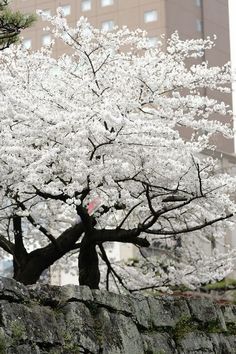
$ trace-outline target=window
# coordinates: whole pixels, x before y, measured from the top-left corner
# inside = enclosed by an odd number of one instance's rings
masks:
[[[146,23],[153,22],[157,21],[158,17],[157,11],[155,10],[150,10],[152,11],[148,11],[144,13],[144,22]]]
[[[91,0],[82,0],[81,5],[81,10],[84,11],[90,11],[92,7]]]
[[[51,16],[51,10],[47,9],[46,9],[42,11],[42,14],[45,16]]]
[[[202,0],[195,0],[195,3],[197,7],[201,7],[202,5]]]
[[[113,3],[113,0],[101,0],[101,6],[103,7],[113,5],[114,1]]]
[[[32,43],[31,39],[25,39],[24,38],[23,43],[24,48],[29,49],[31,48]]]
[[[158,42],[158,37],[151,37],[147,38],[148,40],[148,46],[151,47],[156,47]]]
[[[49,34],[45,34],[47,35],[42,36],[42,45],[45,46],[50,46],[51,44],[51,35]]]
[[[203,24],[201,20],[197,19],[196,22],[196,28],[197,32],[202,32],[203,30]]]
[[[66,16],[67,16],[71,14],[71,6],[69,5],[64,5],[62,6],[61,7],[63,11],[65,17]]]
[[[113,29],[114,25],[114,21],[113,20],[110,20],[102,22],[102,26],[101,26],[103,30],[104,30],[108,31]]]

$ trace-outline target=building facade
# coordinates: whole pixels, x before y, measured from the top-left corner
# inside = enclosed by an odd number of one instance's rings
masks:
[[[88,17],[89,21],[96,27],[100,28],[111,29],[116,25],[120,26],[127,25],[130,29],[141,28],[147,30],[150,42],[154,44],[161,34],[166,34],[167,37],[177,29],[181,37],[186,38],[203,38],[210,35],[216,34],[218,39],[215,51],[208,54],[206,59],[217,65],[222,64],[229,60],[229,30],[228,7],[228,0],[120,0],[12,0],[12,7],[26,13],[34,13],[38,8],[52,15],[55,14],[57,7],[62,7],[67,18],[70,24],[74,25],[80,16]],[[23,35],[25,39],[29,40],[28,44],[32,49],[36,49],[48,43],[45,39],[47,32],[44,32],[45,23],[38,19],[34,26],[24,31]],[[61,51],[60,44],[58,44],[57,53],[59,55]]]

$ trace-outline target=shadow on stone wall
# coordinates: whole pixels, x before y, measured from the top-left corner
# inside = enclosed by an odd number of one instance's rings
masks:
[[[8,278],[0,278],[0,354],[77,354],[81,353],[106,354],[135,354],[210,353],[222,354],[236,353],[236,306],[228,304],[221,305],[214,303],[208,298],[185,299],[168,296],[154,298],[141,296],[124,296],[97,290],[91,292],[89,288],[72,285],[61,286],[63,287],[39,285],[27,287]]]

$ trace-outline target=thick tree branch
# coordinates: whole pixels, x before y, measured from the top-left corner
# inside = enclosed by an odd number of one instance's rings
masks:
[[[5,251],[8,253],[13,255],[14,253],[14,244],[5,238],[4,236],[0,235],[0,247]]]
[[[159,217],[169,212],[177,209],[181,209],[181,208],[186,206],[197,199],[202,198],[202,196],[195,196],[191,198],[190,198],[183,202],[176,205],[176,202],[175,204],[168,207],[166,206],[157,211],[155,211],[155,213],[153,217],[149,222],[145,223],[144,223],[140,226],[140,230],[145,231],[147,230],[155,224]]]
[[[93,230],[93,219],[88,213],[86,209],[81,205],[77,205],[76,207],[76,211],[77,213],[80,217],[82,221],[84,229],[86,233],[91,233]]]
[[[207,221],[199,225],[193,226],[188,226],[185,228],[177,230],[166,231],[158,230],[147,230],[149,229],[142,231],[148,234],[165,235],[175,235],[180,234],[187,233],[199,230],[218,222],[221,221],[225,220],[232,217],[235,214],[228,214],[228,215],[217,218],[213,220]]]
[[[22,228],[22,221],[20,216],[16,215],[14,215],[13,218],[13,229],[15,244],[14,251],[14,255],[17,259],[20,256],[27,255],[27,252],[25,246],[24,247]]]
[[[114,242],[131,243],[138,246],[143,247],[149,247],[150,245],[149,241],[147,239],[137,237],[140,235],[141,231],[137,228],[138,229],[125,230],[127,229],[107,229],[97,230],[94,234],[93,240],[98,244],[105,242]]]
[[[79,223],[65,230],[56,240],[59,247],[55,255],[55,260],[59,259],[58,256],[62,253],[63,255],[72,250],[73,250],[76,243],[82,235],[84,231],[83,223]],[[55,251],[55,245],[51,244],[47,245],[47,246],[40,249],[42,253],[49,254]]]
[[[31,224],[41,232],[53,243],[55,247],[59,247],[58,246],[57,242],[53,235],[50,234],[46,228],[41,225],[37,222],[35,220],[29,213],[26,217]],[[17,196],[16,195],[14,199],[16,200],[18,207],[19,207],[24,211],[28,211],[24,203],[19,200]]]
[[[33,284],[38,281],[39,278],[43,271],[50,267],[54,262],[58,260],[70,251],[74,249],[75,244],[82,235],[84,231],[82,223],[81,223],[69,228],[62,233],[57,239],[58,247],[51,243],[44,247],[35,250],[29,253],[27,261],[24,265],[23,269],[15,277],[15,279],[25,284]]]
[[[35,190],[37,195],[45,199],[59,200],[64,202],[68,201],[66,200],[71,198],[67,195],[63,193],[61,193],[57,195],[53,195],[49,193],[40,191],[36,186],[33,186]]]

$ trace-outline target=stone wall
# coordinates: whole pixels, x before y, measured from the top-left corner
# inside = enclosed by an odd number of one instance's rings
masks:
[[[140,296],[123,296],[103,291],[91,291],[86,287],[70,285],[60,287],[43,285],[27,287],[10,279],[0,277],[0,354],[40,354],[44,353],[57,354],[61,353],[66,354],[92,353],[101,354],[129,354],[210,353],[236,353],[236,306],[228,304],[219,305],[206,298],[185,298],[166,296],[157,298]]]

